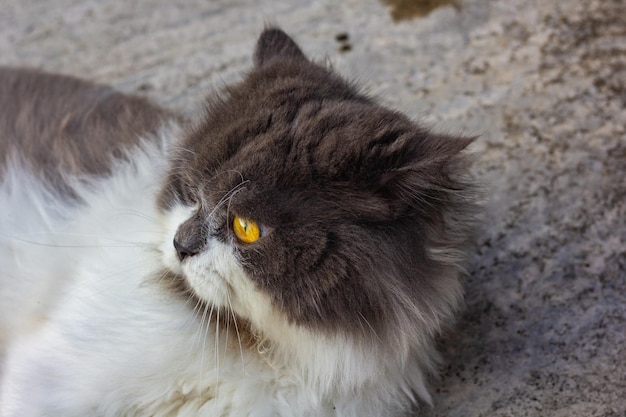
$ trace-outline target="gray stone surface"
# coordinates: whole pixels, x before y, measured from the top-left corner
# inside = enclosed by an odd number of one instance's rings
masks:
[[[370,93],[441,130],[481,135],[473,148],[478,157],[475,173],[486,189],[486,212],[466,286],[466,308],[458,323],[440,342],[446,363],[429,416],[626,416],[626,5],[623,0],[566,0],[541,2],[528,0],[464,0],[459,7],[444,6],[425,16],[393,22],[389,7],[372,0],[213,1],[127,0],[0,0],[0,64],[34,66],[112,84],[122,90],[146,95],[165,105],[193,114],[204,95],[237,78],[251,64],[250,53],[257,35],[267,21],[279,24],[296,37],[311,57],[330,60],[340,72],[363,83]],[[336,34],[349,33],[350,50],[342,53]]]

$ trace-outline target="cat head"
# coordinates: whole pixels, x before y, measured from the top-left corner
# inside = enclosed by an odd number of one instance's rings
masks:
[[[201,301],[226,309],[250,322],[256,331],[271,339],[272,327],[282,322],[281,331],[292,328],[318,335],[335,335],[354,340],[371,340],[372,334],[407,345],[430,342],[441,325],[449,319],[460,300],[459,263],[467,241],[473,204],[471,186],[467,178],[468,160],[464,150],[472,139],[436,134],[399,113],[381,106],[326,67],[308,60],[294,41],[279,29],[269,28],[260,35],[254,55],[254,67],[241,82],[225,89],[220,96],[209,100],[203,120],[177,145],[158,203],[168,230],[162,248],[167,267],[184,278],[187,288]]]

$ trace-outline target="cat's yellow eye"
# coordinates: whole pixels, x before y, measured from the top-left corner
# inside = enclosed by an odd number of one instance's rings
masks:
[[[261,230],[258,224],[253,221],[237,216],[235,216],[233,220],[233,230],[236,237],[241,241],[245,243],[252,243],[258,240],[261,236]]]

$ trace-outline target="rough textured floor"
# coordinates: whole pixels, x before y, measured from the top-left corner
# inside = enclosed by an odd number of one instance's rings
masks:
[[[350,0],[233,1],[109,0],[0,0],[0,64],[27,65],[78,75],[152,97],[161,104],[193,114],[204,95],[239,77],[251,63],[250,54],[256,37],[266,22],[278,23],[296,37],[310,57],[329,59],[340,72],[363,83],[372,94],[441,130],[481,135],[473,148],[479,157],[475,172],[487,189],[486,213],[466,287],[466,309],[459,322],[440,342],[447,364],[437,385],[434,408],[426,411],[428,416],[541,416],[585,417],[626,415],[626,6],[623,0],[564,0],[543,2],[528,0],[478,0],[448,1],[425,16],[413,16],[405,9],[393,9],[398,1]]]

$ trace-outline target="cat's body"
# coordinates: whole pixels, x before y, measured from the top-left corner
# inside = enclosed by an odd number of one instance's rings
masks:
[[[449,321],[460,300],[458,261],[468,236],[472,207],[471,187],[463,182],[466,166],[461,152],[470,140],[432,135],[398,114],[379,107],[324,68],[311,64],[284,33],[271,28],[260,37],[255,56],[255,68],[240,85],[227,89],[227,98],[209,103],[207,119],[191,130],[181,127],[181,119],[146,102],[71,79],[22,70],[0,70],[0,106],[15,106],[0,119],[0,214],[0,417],[63,416],[397,416],[406,414],[418,398],[429,402],[426,380],[436,367],[433,337]],[[256,235],[240,236],[234,221],[243,219],[250,228],[258,226]]]

